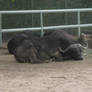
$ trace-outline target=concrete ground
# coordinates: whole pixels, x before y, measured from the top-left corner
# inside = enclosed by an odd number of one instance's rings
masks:
[[[57,62],[53,62],[41,64],[29,64],[23,63],[25,64],[17,63],[13,56],[8,54],[7,49],[0,49],[0,92],[92,92],[92,58],[91,56],[87,58],[86,58],[82,61],[73,61]]]

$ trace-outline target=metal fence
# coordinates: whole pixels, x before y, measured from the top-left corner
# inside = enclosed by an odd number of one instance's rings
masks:
[[[43,36],[43,32],[44,34],[43,30],[50,29],[66,28],[78,28],[78,34],[80,37],[80,28],[83,27],[91,27],[92,25],[92,23],[88,24],[80,24],[81,18],[80,20],[80,16],[81,12],[91,12],[92,10],[92,8],[82,8],[80,9],[61,9],[47,10],[21,10],[7,11],[0,11],[0,48],[2,45],[2,33],[5,32],[14,32],[28,30],[41,30],[41,36]],[[6,29],[2,29],[2,15],[5,14],[31,14],[29,13],[33,14],[32,13],[36,14],[40,14],[40,18],[39,16],[40,20],[40,27],[25,28],[18,28]],[[44,22],[43,13],[66,13],[67,12],[76,12],[77,16],[77,24],[71,25],[65,25],[51,26],[44,26],[43,23]]]

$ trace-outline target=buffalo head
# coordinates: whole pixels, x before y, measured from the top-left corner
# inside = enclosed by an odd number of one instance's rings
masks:
[[[88,47],[86,38],[85,34],[82,33],[80,36],[81,37],[77,40],[76,41],[75,37],[66,32],[62,30],[49,30],[51,31],[47,31],[44,35],[44,36],[48,36],[52,37],[52,38],[57,40],[58,42],[59,40],[59,50],[61,53],[64,59],[70,59],[79,60],[83,60],[83,54],[82,56],[83,49]]]
[[[71,59],[71,58],[75,60],[83,60],[83,50],[87,48],[88,48],[88,43],[86,37],[86,36],[83,32],[80,36],[80,38],[72,44],[71,44],[66,48],[64,50],[61,48],[59,48],[59,49],[64,57],[64,59]]]

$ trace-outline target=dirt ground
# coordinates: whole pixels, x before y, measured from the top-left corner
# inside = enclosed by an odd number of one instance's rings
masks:
[[[16,61],[13,56],[14,55],[9,55],[7,49],[0,49],[0,92],[92,92],[92,58],[91,56],[87,58],[86,58],[82,61],[71,61],[57,62],[53,62],[41,64],[29,64],[23,63],[25,64],[17,63]]]

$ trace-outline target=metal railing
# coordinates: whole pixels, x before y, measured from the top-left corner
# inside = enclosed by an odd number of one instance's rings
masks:
[[[78,34],[80,37],[80,28],[83,27],[91,27],[92,26],[92,22],[91,24],[80,24],[80,19],[81,21],[80,17],[80,13],[83,12],[87,12],[92,11],[92,8],[82,8],[80,9],[61,9],[47,10],[21,10],[7,11],[0,11],[0,48],[2,45],[2,32],[13,32],[17,31],[32,30],[41,30],[41,36],[43,36],[43,30],[50,29],[67,28],[78,28]],[[2,29],[2,15],[5,14],[29,14],[27,13],[31,14],[30,13],[38,14],[39,12],[40,16],[40,27],[26,28],[20,28],[6,29]],[[52,26],[44,26],[43,23],[44,22],[43,17],[43,13],[65,13],[66,12],[76,12],[77,14],[77,24],[73,25],[66,25]]]

